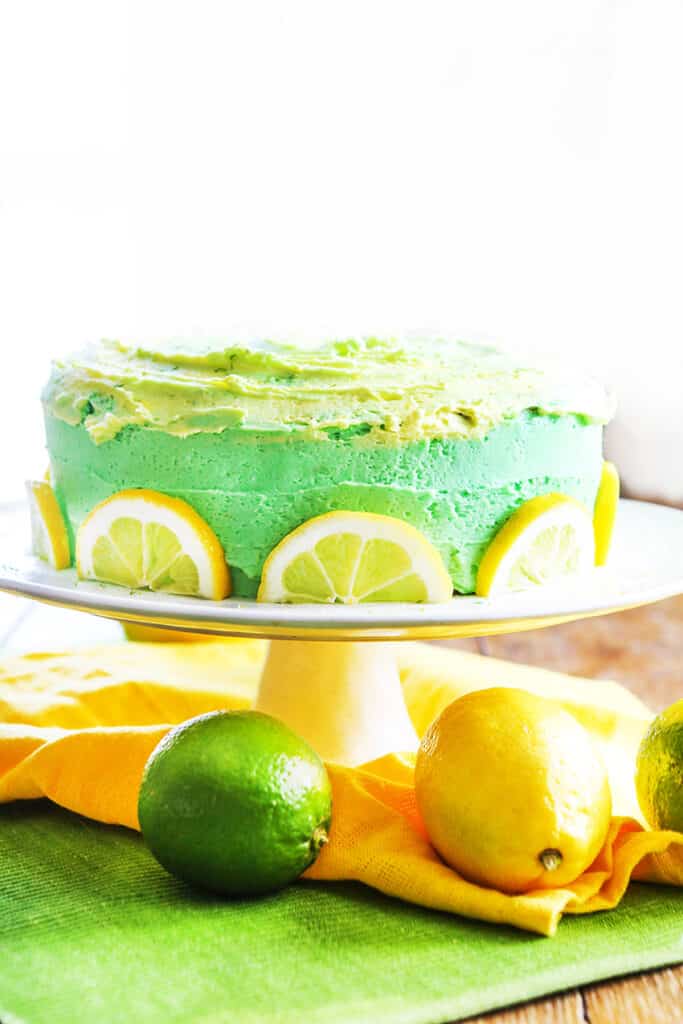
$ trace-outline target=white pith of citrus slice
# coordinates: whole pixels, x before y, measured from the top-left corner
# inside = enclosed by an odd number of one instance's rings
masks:
[[[45,560],[54,568],[60,570],[67,568],[71,565],[70,546],[66,527],[62,513],[51,485],[44,481],[27,481],[26,488],[28,497],[31,523],[32,547],[34,554]]]
[[[76,545],[77,570],[80,577],[118,584],[133,589],[140,588],[221,600],[230,593],[230,578],[222,546],[213,531],[201,516],[185,501],[148,489],[134,489],[118,492],[95,507],[78,530]]]
[[[602,470],[601,479],[595,504],[593,520],[595,543],[595,564],[601,566],[607,563],[617,513],[620,489],[620,483],[618,471],[612,462],[604,461]]]
[[[592,519],[584,505],[570,496],[559,494],[549,494],[530,499],[517,509],[495,536],[485,553],[478,570],[475,592],[482,597],[510,591],[523,590],[567,576],[585,572],[594,565],[595,549]]]
[[[264,565],[258,596],[258,601],[356,604],[366,602],[396,601],[409,602],[444,602],[452,597],[452,583],[439,553],[419,530],[399,519],[378,514],[336,511],[310,519],[286,536],[269,555]]]

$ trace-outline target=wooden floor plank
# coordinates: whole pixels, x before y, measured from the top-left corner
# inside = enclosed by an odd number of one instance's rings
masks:
[[[577,992],[566,994],[527,1004],[523,1006],[468,1019],[467,1024],[586,1024],[581,995]],[[625,1024],[630,1018],[616,1018],[611,1024],[616,1024],[617,1020],[623,1020]]]
[[[627,1024],[683,1024],[683,967],[677,967],[631,978],[618,982],[604,984],[586,989],[584,994],[587,1018],[590,1024],[616,1024],[620,1022]]]
[[[594,678],[608,678],[622,682],[655,709],[660,709],[683,696],[683,671],[680,660],[683,614],[683,595],[669,600],[626,612],[567,624],[546,629],[491,638],[486,641],[486,648],[494,656]]]

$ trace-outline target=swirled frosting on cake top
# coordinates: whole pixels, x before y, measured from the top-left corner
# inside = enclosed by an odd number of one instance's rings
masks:
[[[96,443],[108,442],[127,426],[144,427],[180,436],[231,429],[264,432],[295,432],[313,437],[367,435],[384,442],[450,437],[480,438],[499,423],[530,409],[546,415],[575,415],[589,422],[606,423],[613,413],[613,401],[600,382],[554,365],[522,360],[491,347],[441,339],[391,339],[363,338],[308,344],[268,341],[242,343],[174,341],[146,346],[106,340],[55,363],[42,399],[49,413],[70,424],[82,424]]]

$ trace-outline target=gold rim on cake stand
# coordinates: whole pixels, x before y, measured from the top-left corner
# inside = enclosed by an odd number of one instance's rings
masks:
[[[124,588],[77,580],[73,569],[58,573],[26,552],[28,547],[28,510],[21,506],[0,508],[0,590],[65,608],[83,611],[133,624],[212,635],[271,639],[256,707],[282,719],[307,739],[325,759],[346,764],[359,764],[394,750],[414,749],[418,741],[406,710],[390,641],[474,637],[518,632],[628,609],[683,593],[683,511],[642,502],[622,501],[610,565],[581,579],[497,598],[458,597],[443,605],[271,605],[233,598],[220,602],[144,592],[129,592]]]

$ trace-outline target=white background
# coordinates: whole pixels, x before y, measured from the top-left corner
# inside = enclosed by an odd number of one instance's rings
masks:
[[[52,356],[99,337],[233,331],[241,325],[277,333],[425,329],[561,353],[603,375],[620,392],[622,413],[610,443],[628,482],[642,492],[683,499],[681,381],[683,234],[681,115],[683,104],[683,6],[679,0],[581,0],[560,4],[545,0],[277,2],[0,0],[0,497],[14,494],[44,463],[38,395]]]

